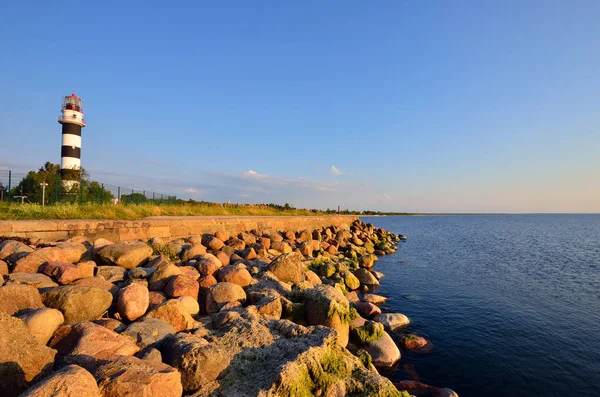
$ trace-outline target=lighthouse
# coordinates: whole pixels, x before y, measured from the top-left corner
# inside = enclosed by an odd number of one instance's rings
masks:
[[[81,167],[81,134],[82,128],[86,126],[84,118],[83,100],[74,94],[67,96],[63,96],[61,115],[57,120],[62,126],[61,168],[61,176],[65,187],[70,188],[78,184],[80,177],[79,171]]]

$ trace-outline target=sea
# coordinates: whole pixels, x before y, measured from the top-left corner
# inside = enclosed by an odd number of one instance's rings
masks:
[[[411,322],[407,329],[395,333],[409,332],[424,336],[434,345],[429,353],[402,352],[402,358],[397,367],[381,372],[393,381],[415,380],[435,386],[452,388],[460,397],[485,396],[600,396],[600,214],[533,214],[529,215],[460,215],[436,216],[360,217],[364,221],[408,237],[395,254],[381,257],[375,268],[386,275],[376,292],[390,298],[382,308],[384,312],[399,312],[408,316]]]

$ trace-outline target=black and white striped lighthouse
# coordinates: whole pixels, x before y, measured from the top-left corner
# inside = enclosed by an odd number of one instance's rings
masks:
[[[61,177],[65,186],[70,188],[79,182],[79,171],[81,167],[81,135],[82,127],[86,126],[83,110],[83,101],[73,93],[69,96],[63,96],[61,115],[58,120],[62,127],[61,169]]]

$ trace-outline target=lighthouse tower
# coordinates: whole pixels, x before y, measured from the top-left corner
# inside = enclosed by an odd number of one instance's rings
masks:
[[[63,96],[61,115],[57,120],[62,126],[61,170],[61,176],[64,182],[65,187],[70,188],[78,184],[80,176],[79,171],[81,167],[81,134],[82,128],[86,126],[83,110],[83,101],[73,93],[71,96]]]

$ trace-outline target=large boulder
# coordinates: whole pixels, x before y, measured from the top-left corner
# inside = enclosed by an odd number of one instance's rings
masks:
[[[182,259],[185,261],[194,259],[198,259],[207,253],[206,247],[200,244],[196,244],[191,246],[183,252],[183,254]]]
[[[143,242],[133,241],[124,241],[109,245],[108,245],[99,250],[97,254],[104,262],[108,264],[122,267],[126,269],[131,269],[140,266],[149,259],[153,252],[152,248],[147,244]]]
[[[102,397],[96,383],[95,379],[92,374],[79,366],[75,365],[67,365],[39,382],[30,388],[19,397]]]
[[[212,286],[209,291],[206,298],[206,309],[207,313],[214,313],[227,304],[231,302],[237,302],[244,303],[246,299],[246,295],[243,289],[239,285],[227,282],[221,282]]]
[[[154,318],[162,320],[172,325],[176,332],[193,329],[196,323],[181,302],[175,299],[171,299],[164,302],[146,314],[146,318]]]
[[[363,268],[370,269],[372,268],[374,264],[377,259],[375,255],[371,254],[367,254],[360,256],[358,259],[359,266]]]
[[[380,295],[369,293],[367,293],[362,296],[362,301],[365,302],[371,303],[376,305],[385,303],[388,299],[389,298]]]
[[[217,279],[221,282],[230,282],[238,285],[242,287],[246,287],[252,282],[252,277],[246,268],[244,264],[238,264],[234,265],[229,265],[222,268],[217,272]]]
[[[39,342],[29,331],[25,324],[20,320],[0,311],[0,395],[4,397],[14,397],[26,390],[29,385],[38,381],[51,372],[55,357],[56,351]]]
[[[223,265],[221,261],[215,256],[211,254],[206,254],[197,258],[198,262],[196,266],[198,271],[200,272],[202,276],[214,275]]]
[[[106,280],[102,277],[90,277],[88,278],[84,278],[77,280],[71,284],[72,286],[89,287],[94,287],[102,289],[110,292],[114,300],[118,299],[119,293],[120,291],[118,287],[112,283]]]
[[[304,266],[302,262],[303,257],[300,253],[292,252],[293,253],[283,254],[274,259],[269,265],[268,270],[271,272],[281,281],[293,283],[298,283],[304,281],[305,277],[304,270]]]
[[[341,270],[340,275],[343,279],[346,287],[350,290],[355,290],[359,288],[361,284],[359,280],[353,273],[348,270]]]
[[[335,345],[335,331],[325,327],[304,327],[285,320],[272,320],[259,315],[252,306],[245,310],[220,313],[214,316],[211,327],[221,337],[212,339],[209,345],[226,351],[231,360],[227,370],[220,373],[216,381],[206,385],[197,395],[231,396],[312,396],[318,389],[321,396],[336,397],[335,391],[340,391],[339,385],[345,385],[346,395],[377,396],[400,396],[389,380],[367,369],[363,363],[345,349]],[[265,370],[274,367],[278,370]]]
[[[238,238],[241,240],[247,245],[255,244],[256,242],[256,236],[253,235],[253,234],[246,232],[241,232],[240,234],[239,232]]]
[[[218,239],[224,242],[228,240],[231,236],[229,232],[225,231],[218,231],[214,233],[214,236]]]
[[[34,251],[34,249],[23,243],[15,240],[6,240],[0,242],[0,260],[4,260],[16,254],[28,254]]]
[[[201,241],[203,246],[215,251],[218,251],[225,246],[224,242],[213,235],[206,234],[202,236],[202,240]]]
[[[154,309],[167,300],[167,299],[166,295],[162,292],[156,291],[150,291],[149,294],[149,310],[153,310]]]
[[[181,268],[173,264],[165,263],[158,266],[154,272],[148,280],[148,286],[150,290],[155,291],[163,290],[167,284],[170,278],[182,274]]]
[[[421,397],[458,397],[458,394],[452,390],[448,388],[439,388],[428,385],[420,382],[407,380],[403,380],[395,383],[397,389],[409,394]]]
[[[369,270],[362,268],[361,268],[354,270],[354,276],[356,276],[362,285],[374,286],[378,286],[379,285],[379,281],[375,277]]]
[[[126,269],[119,266],[98,266],[96,276],[103,278],[107,281],[112,283],[125,280],[127,271]]]
[[[189,296],[195,299],[199,298],[198,297],[199,287],[198,281],[193,277],[186,275],[182,274],[171,277],[164,289],[165,294],[171,298],[175,298],[183,296]]]
[[[199,302],[195,299],[189,296],[182,296],[177,298],[176,298],[184,307],[189,314],[193,316],[197,315],[200,311],[200,307]]]
[[[314,286],[321,284],[322,284],[322,282],[318,275],[314,272],[310,270],[306,270],[308,271],[305,271],[305,280],[309,282]]]
[[[256,305],[258,313],[269,318],[277,320],[281,319],[283,309],[282,305],[281,298],[272,296],[265,296],[258,301]]]
[[[400,351],[395,343],[388,333],[384,331],[380,338],[368,342],[361,347],[371,355],[373,364],[377,367],[391,367],[399,361],[401,357]]]
[[[51,278],[43,274],[39,273],[12,273],[8,275],[7,284],[23,284],[30,285],[38,289],[45,288],[54,287],[59,286]]]
[[[401,342],[402,347],[406,350],[413,351],[418,351],[418,352],[422,351],[431,350],[425,347],[431,347],[431,344],[423,337],[417,335],[411,334],[407,334],[402,337]]]
[[[0,288],[0,312],[1,312],[11,315],[20,310],[29,309],[35,309],[44,307],[41,296],[36,288],[30,285],[20,284],[8,284]]]
[[[50,308],[41,308],[39,309],[23,311],[16,316],[23,321],[33,336],[42,344],[46,345],[56,330],[64,321],[64,315],[58,310]]]
[[[15,272],[34,273],[38,272],[40,266],[48,262],[69,262],[69,256],[66,251],[56,247],[46,247],[35,250],[26,256],[18,260],[13,271]]]
[[[160,341],[168,335],[173,334],[176,332],[174,327],[166,321],[155,318],[145,318],[129,325],[123,334],[134,338],[138,346],[143,349]]]
[[[134,357],[115,356],[105,364],[98,367],[94,372],[102,397],[111,397],[134,396],[149,397],[153,396],[170,397],[181,397],[183,390],[181,382],[181,376],[178,371],[165,364],[141,359]]]
[[[321,247],[319,241],[315,240],[306,240],[301,243],[299,248],[302,255],[307,256],[312,256],[314,251],[318,251]]]
[[[381,314],[381,309],[377,306],[375,304],[368,302],[358,302],[355,306],[359,314],[364,317],[370,317],[375,316],[379,314]]]
[[[69,284],[78,279],[82,278],[78,267],[77,266],[67,262],[48,262],[40,267],[41,272],[42,272],[48,276],[53,277],[60,285]]]
[[[242,240],[235,237],[232,237],[226,241],[226,245],[236,250],[242,250],[246,247],[246,243]]]
[[[108,310],[112,303],[113,297],[110,292],[96,287],[70,286],[62,286],[49,289],[42,294],[42,298],[45,306],[60,310],[63,314],[65,319],[65,323],[72,323],[82,321],[90,321],[99,317]]]
[[[89,278],[94,277],[96,269],[96,263],[93,261],[82,261],[76,264],[79,271],[81,278]]]
[[[68,259],[68,262],[72,263],[76,263],[85,258],[88,251],[87,247],[81,243],[73,242],[61,242],[57,244],[57,248],[60,248],[64,252]]]
[[[164,362],[176,368],[181,372],[183,389],[187,393],[193,393],[208,383],[216,380],[223,371],[228,367],[231,357],[226,349],[210,344],[204,339],[198,336],[182,334],[168,336],[164,342],[161,351]]]
[[[308,230],[303,230],[299,232],[298,231],[296,241],[299,243],[306,241],[308,241],[312,239],[312,233]]]
[[[94,259],[98,258],[99,259],[98,255],[98,251],[107,246],[110,245],[115,244],[111,241],[103,238],[99,238],[95,240],[94,241],[92,245],[92,255]]]
[[[134,321],[145,314],[149,306],[149,292],[147,287],[140,284],[133,283],[122,289],[117,302],[117,310],[122,319],[129,321]]]
[[[349,303],[339,289],[323,284],[310,289],[303,291],[303,298],[305,302],[305,316],[306,320],[309,325],[323,325],[335,329],[338,335],[337,340],[338,345],[345,347],[348,343],[349,335],[349,323],[353,316],[353,311],[349,308]]]
[[[91,358],[96,359],[106,359],[114,355],[132,355],[141,350],[136,344],[134,339],[129,336],[118,334],[100,325],[87,321],[84,321],[70,325],[66,325],[59,328],[50,342],[49,345],[58,351],[61,357],[70,356],[76,362],[85,362]]]
[[[384,326],[386,330],[391,332],[398,328],[403,327],[409,324],[410,320],[404,314],[398,313],[386,313],[375,316],[374,320],[380,323]]]
[[[119,333],[123,332],[127,327],[127,326],[120,321],[112,318],[101,318],[99,319],[93,320],[93,323],[104,327],[114,332]]]
[[[221,262],[223,266],[225,266],[229,265],[231,260],[229,255],[226,252],[222,251],[213,251],[213,255],[215,255]]]
[[[272,241],[270,248],[270,252],[271,251],[278,253],[282,253],[284,254],[293,252],[291,247],[287,242],[283,241]]]

